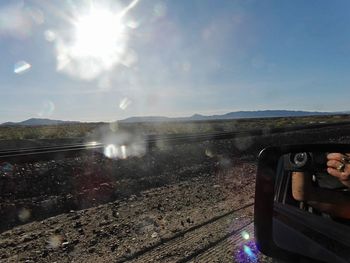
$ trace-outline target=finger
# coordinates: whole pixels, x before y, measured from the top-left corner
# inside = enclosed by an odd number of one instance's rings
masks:
[[[327,166],[333,168],[337,169],[342,163],[339,161],[332,159],[327,162]]]
[[[341,174],[342,173],[337,170],[333,168],[327,168],[327,172],[331,175],[340,179],[341,175]]]
[[[331,175],[338,178],[341,181],[349,181],[350,177],[350,174],[346,172],[341,172],[336,169],[332,168],[327,168],[327,172]]]
[[[327,156],[328,159],[330,160],[334,159],[332,160],[336,160],[341,161],[343,157],[344,156],[340,153],[329,153]]]

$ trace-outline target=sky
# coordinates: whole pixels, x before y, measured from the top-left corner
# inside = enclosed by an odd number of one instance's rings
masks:
[[[266,110],[276,109],[318,111],[350,111],[350,90],[348,86],[350,78],[350,1],[302,0],[289,1],[283,0],[223,0],[219,1],[207,0],[122,0],[118,1],[68,0],[52,1],[34,0],[18,1],[2,0],[0,7],[0,122],[24,120],[30,118],[43,118],[88,121],[113,121],[132,116],[189,116],[196,113],[209,115],[244,110]]]

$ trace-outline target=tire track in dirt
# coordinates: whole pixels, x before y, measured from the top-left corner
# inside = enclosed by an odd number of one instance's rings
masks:
[[[228,212],[220,216],[215,217],[203,223],[193,227],[172,237],[167,240],[163,240],[161,243],[142,251],[138,252],[126,259],[117,262],[185,262],[189,259],[206,250],[229,236],[234,232],[238,231],[250,223],[251,223],[252,219],[248,212],[253,210],[253,202]]]
[[[253,222],[246,225],[238,231],[236,231],[230,235],[227,235],[227,237],[221,240],[214,245],[205,250],[190,259],[194,259],[194,262],[232,262],[236,261],[241,262],[243,261],[238,260],[245,256],[241,254],[244,253],[243,245],[254,239],[254,226]],[[257,258],[255,254],[251,254],[252,262]],[[244,235],[250,235],[243,237],[242,233],[247,233]]]

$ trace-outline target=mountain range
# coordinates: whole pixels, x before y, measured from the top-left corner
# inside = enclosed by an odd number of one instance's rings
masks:
[[[221,115],[205,115],[195,114],[189,117],[176,117],[152,116],[148,116],[132,117],[117,121],[123,123],[150,122],[161,122],[184,121],[194,121],[217,120],[228,120],[232,119],[255,118],[287,117],[317,116],[325,115],[344,114],[349,114],[349,112],[321,112],[301,111],[279,110],[263,110],[261,111],[240,111],[232,112]],[[33,126],[52,125],[56,125],[69,124],[80,123],[77,121],[67,121],[47,119],[37,118],[31,118],[25,121],[17,122],[7,122],[0,124],[0,126]]]
[[[19,122],[7,122],[0,124],[2,126],[37,126],[50,125],[54,125],[69,124],[80,123],[77,121],[68,121],[56,120],[40,118],[32,118]]]
[[[261,118],[284,117],[292,117],[313,116],[317,116],[339,114],[348,114],[348,112],[317,112],[301,111],[279,110],[263,110],[261,111],[242,111],[232,112],[221,115],[207,115],[195,114],[189,117],[177,117],[173,118],[158,116],[136,117],[132,117],[121,120],[119,122],[133,123],[136,122],[158,122],[181,121],[194,121],[217,120],[244,119],[245,118]]]

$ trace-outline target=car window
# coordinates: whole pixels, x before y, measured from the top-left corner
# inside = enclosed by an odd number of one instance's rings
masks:
[[[323,1],[218,1],[118,0],[36,1],[4,0],[0,5],[0,262],[268,262],[274,260],[260,253],[254,238],[254,195],[258,153],[265,147],[284,144],[349,141],[347,126],[349,118],[348,99],[350,37],[348,12],[350,3],[346,1],[329,2]]]

